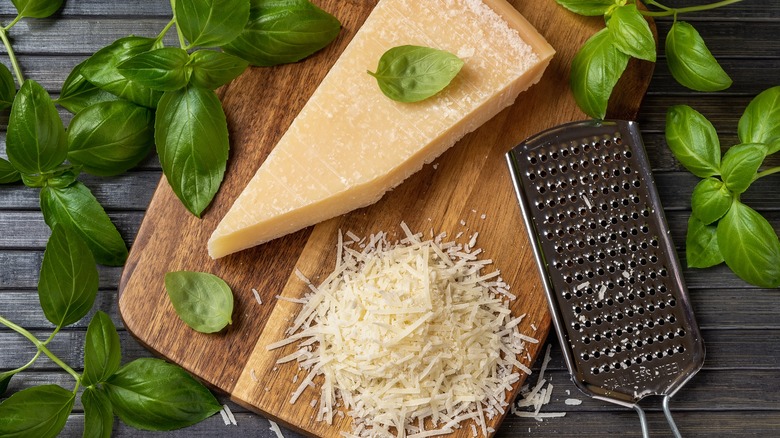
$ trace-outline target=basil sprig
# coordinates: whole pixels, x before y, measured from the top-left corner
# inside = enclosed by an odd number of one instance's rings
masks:
[[[0,64],[0,111],[11,107],[13,103],[16,92],[16,86],[12,74],[4,64]]]
[[[376,72],[367,72],[376,79],[380,89],[389,98],[396,101],[409,103],[418,102],[429,98],[437,94],[450,84],[463,67],[464,62],[455,55],[446,51],[421,46],[405,45],[392,48],[385,52],[379,60]]]
[[[216,276],[206,273],[183,271],[167,273],[165,277],[165,287],[177,314],[188,326],[201,333],[215,333],[232,323],[233,301],[232,291],[225,281]]]
[[[742,279],[757,286],[774,288],[780,286],[780,240],[772,227],[764,217],[741,201],[739,196],[757,179],[779,171],[780,167],[760,170],[765,158],[774,151],[775,133],[780,132],[780,118],[771,116],[780,112],[780,85],[762,92],[748,106],[740,121],[740,140],[748,142],[733,146],[721,157],[720,146],[715,128],[704,116],[687,106],[673,106],[667,113],[666,140],[676,158],[690,171],[703,179],[694,190],[692,198],[692,215],[689,221],[686,243],[686,259],[689,267],[706,268],[723,262]]]

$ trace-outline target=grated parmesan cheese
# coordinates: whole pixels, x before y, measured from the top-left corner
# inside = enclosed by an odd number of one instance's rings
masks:
[[[258,302],[258,304],[262,305],[263,303],[258,291],[254,288],[252,288],[252,291],[256,301]]]
[[[555,418],[564,417],[566,413],[540,413],[542,407],[550,402],[553,388],[553,385],[543,378],[551,357],[550,352],[552,346],[548,345],[540,370],[537,382],[532,389],[527,385],[522,388],[520,393],[521,399],[516,402],[512,408],[512,413],[519,417],[532,418],[541,422],[545,418]],[[521,408],[531,408],[531,411],[518,410]]]
[[[236,425],[237,425],[236,419],[235,418],[230,408],[227,404],[223,404],[223,408],[221,412],[222,412],[226,415],[229,422],[229,424]],[[224,420],[224,415],[223,418]]]
[[[483,275],[482,270],[493,261],[476,259],[482,251],[470,249],[476,242],[476,232],[467,245],[441,241],[444,235],[426,241],[401,222],[404,237],[400,242],[390,243],[382,232],[371,236],[364,246],[352,244],[360,239],[347,233],[352,242],[339,241],[336,269],[317,287],[304,278],[311,292],[302,299],[287,300],[304,304],[287,332],[287,338],[266,346],[270,350],[298,342],[299,349],[283,357],[278,363],[294,360],[308,373],[290,398],[291,404],[312,388],[319,391],[316,418],[331,424],[342,406],[352,418],[353,430],[348,436],[404,436],[422,438],[452,432],[468,419],[485,437],[489,432],[487,421],[507,410],[506,392],[520,379],[520,372],[531,373],[518,359],[527,342],[539,342],[519,332],[518,326],[523,317],[513,318],[509,309],[509,286],[495,273]]]
[[[273,421],[269,420],[270,426],[270,430],[271,430],[276,434],[277,438],[284,438],[284,437],[277,423]]]

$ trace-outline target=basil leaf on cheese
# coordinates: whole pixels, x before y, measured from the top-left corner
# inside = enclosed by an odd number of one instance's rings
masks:
[[[409,103],[422,101],[435,95],[447,87],[462,69],[464,62],[455,55],[446,51],[420,46],[405,45],[392,48],[385,52],[380,59],[376,72],[367,72],[377,80],[380,89],[389,98],[396,101]]]

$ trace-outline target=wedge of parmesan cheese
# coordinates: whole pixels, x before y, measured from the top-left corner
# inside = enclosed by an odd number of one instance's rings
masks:
[[[259,244],[375,202],[385,193],[438,156],[466,134],[474,130],[515,101],[518,94],[539,80],[554,52],[541,35],[505,0],[381,0],[213,233],[208,244],[209,255],[216,258]],[[399,45],[417,45],[446,50],[459,56],[466,62],[463,69],[443,92],[422,102],[409,104],[392,101],[382,94],[374,78],[365,72],[375,70],[382,53]]]

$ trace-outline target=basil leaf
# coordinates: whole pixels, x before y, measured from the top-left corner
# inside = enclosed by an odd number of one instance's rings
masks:
[[[0,436],[7,437],[20,437],[51,438],[56,437],[63,428],[73,407],[75,395],[61,387],[56,385],[42,385],[28,388],[13,394],[0,404]]]
[[[121,420],[132,427],[147,430],[171,430],[195,424],[219,411],[222,407],[211,393],[201,384],[179,367],[158,359],[142,358],[126,364],[103,385],[115,412]]]
[[[0,110],[4,110],[11,107],[13,103],[16,92],[16,85],[13,77],[10,71],[4,64],[0,63]]]
[[[677,21],[672,26],[667,36],[665,46],[668,67],[673,77],[682,85],[695,91],[719,91],[731,87],[732,81],[728,74],[723,70],[709,50],[699,33],[687,22]]]
[[[50,16],[62,7],[63,0],[11,0],[21,17],[45,18]]]
[[[174,12],[177,24],[186,38],[190,42],[190,46],[213,47],[222,46],[231,42],[242,32],[249,18],[250,2],[246,0],[176,0]]]
[[[725,261],[718,245],[717,227],[713,225],[706,225],[701,221],[692,215],[689,220],[686,241],[686,256],[688,268],[705,268],[717,265]]]
[[[699,220],[708,225],[721,218],[729,209],[734,198],[732,192],[727,188],[723,182],[715,178],[708,178],[701,181],[694,189],[692,197],[692,205],[693,215]]]
[[[160,101],[155,120],[155,137],[159,158],[165,175],[173,190],[189,211],[199,217],[211,201],[218,190],[224,175],[229,148],[229,143],[226,119],[219,100],[213,91],[193,86],[173,92],[166,92]]]
[[[0,157],[0,184],[4,184],[16,182],[21,180],[21,175],[12,164],[8,161]]]
[[[241,34],[229,44],[223,47],[225,51],[248,61],[256,66],[268,66],[296,62],[324,48],[334,40],[340,31],[341,25],[338,19],[319,8],[307,0],[252,0],[249,21]]]
[[[0,373],[0,397],[4,396],[3,395],[6,391],[12,378],[16,373],[11,371],[7,371],[7,372]]]
[[[729,211],[718,224],[717,229],[718,243],[726,263],[732,271],[747,282],[760,287],[774,288],[780,286],[780,242],[774,230],[767,220],[754,210],[738,201],[735,201]]]
[[[124,101],[111,101],[97,103],[78,112],[69,125],[67,132],[68,148],[68,158],[71,163],[81,166],[84,171],[93,175],[104,176],[118,175],[134,167],[148,155],[153,145],[153,113],[149,109]]]
[[[59,97],[55,102],[74,114],[93,104],[106,101],[114,101],[120,98],[97,87],[87,80],[81,73],[81,68],[87,62],[85,61],[76,66],[71,72],[64,83]]]
[[[626,68],[630,57],[616,48],[614,41],[615,39],[609,29],[605,28],[589,38],[572,60],[570,85],[578,106],[589,116],[598,119],[603,119],[606,115],[608,101],[614,87]]]
[[[71,229],[77,231],[90,249],[97,263],[112,266],[122,266],[127,257],[127,248],[121,236],[103,208],[84,184],[79,181],[74,184],[65,188],[44,187],[40,192],[41,208],[46,224],[52,229],[58,224]]]
[[[230,82],[241,74],[248,67],[248,62],[235,56],[220,52],[209,50],[198,50],[190,55],[190,65],[192,69],[191,83],[196,86],[208,89],[215,89]]]
[[[191,328],[202,333],[212,333],[217,332],[232,323],[233,301],[233,294],[227,283],[218,277],[211,274],[198,272],[178,271],[165,274],[165,287],[178,316]]]
[[[171,91],[186,87],[192,70],[187,67],[189,56],[187,52],[179,48],[168,47],[138,54],[124,61],[118,65],[118,71],[128,79],[151,89],[162,91]]]
[[[720,142],[714,127],[703,115],[686,105],[677,105],[668,109],[666,119],[666,142],[675,156],[686,168],[695,175],[704,178],[720,174],[721,161]]]
[[[647,21],[638,10],[636,5],[632,4],[616,8],[607,22],[607,26],[611,31],[615,45],[617,49],[629,56],[653,62],[656,62],[656,46],[654,37]]]
[[[767,154],[776,153],[780,148],[780,86],[776,86],[765,90],[753,99],[748,106],[740,119],[738,131],[740,139],[742,143],[765,143],[771,146]]]
[[[425,47],[406,45],[392,48],[385,52],[380,59],[376,72],[367,72],[376,79],[383,94],[392,100],[409,103],[422,101],[433,96],[443,90],[457,75],[464,65],[463,61],[455,55],[446,51]]]
[[[743,193],[749,187],[753,180],[766,155],[766,146],[762,144],[743,144],[732,147],[724,154],[721,165],[721,172],[723,180],[728,189],[737,194]]]
[[[98,311],[92,319],[87,329],[84,354],[84,371],[82,377],[82,383],[86,386],[91,386],[105,381],[119,369],[121,358],[120,340],[114,324],[106,313]]]
[[[587,16],[597,16],[604,15],[612,8],[616,6],[617,2],[616,0],[556,0],[557,3],[567,9],[577,14]]]
[[[51,323],[58,327],[62,327],[75,323],[85,316],[93,306],[98,287],[98,274],[94,259],[90,250],[76,231],[58,224],[53,228],[44,253],[38,286],[38,293],[41,306],[46,317]]]
[[[81,400],[84,410],[84,438],[110,438],[113,427],[113,413],[111,403],[107,396],[100,390],[93,388],[86,388],[81,396]]]
[[[36,81],[26,80],[20,90],[13,104],[8,124],[7,140],[7,152],[9,160],[17,170],[23,173],[32,174],[40,174],[54,169],[66,159],[67,151],[64,126],[48,93]]]
[[[122,62],[138,54],[149,51],[153,48],[155,40],[151,38],[137,37],[131,36],[120,39],[98,51],[82,64],[81,73],[89,82],[106,91],[140,105],[150,108],[155,108],[162,94],[160,91],[153,90],[127,78],[119,72],[118,67]]]

